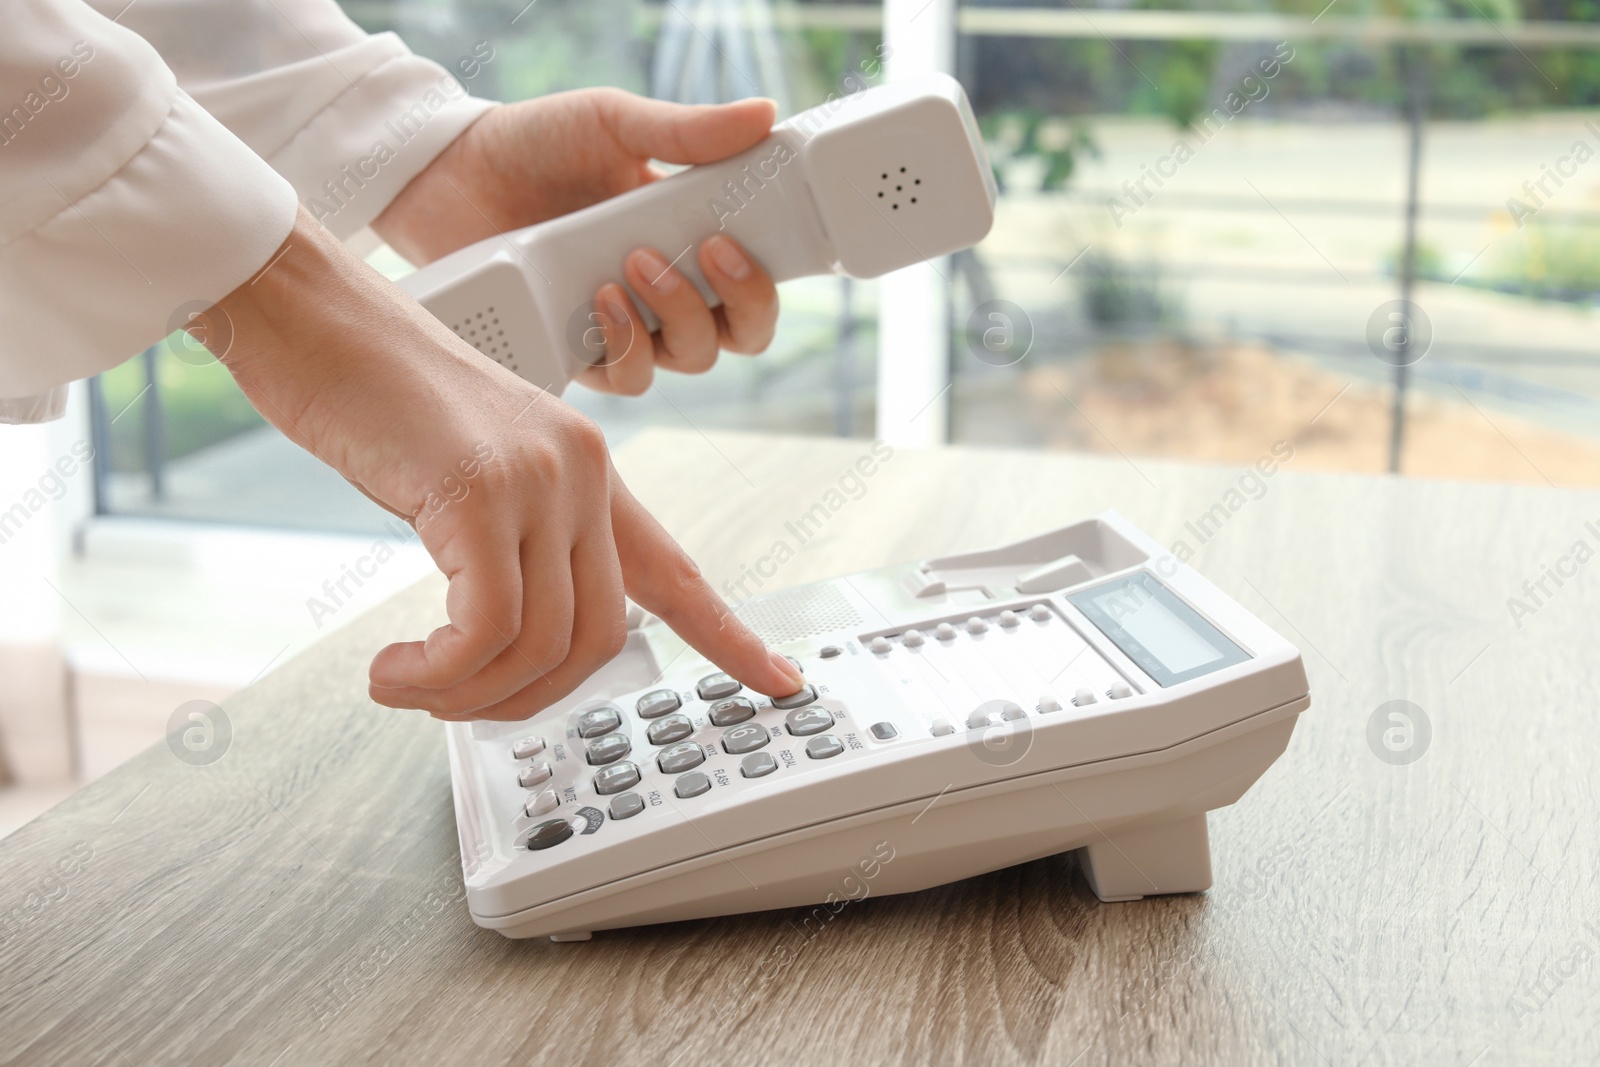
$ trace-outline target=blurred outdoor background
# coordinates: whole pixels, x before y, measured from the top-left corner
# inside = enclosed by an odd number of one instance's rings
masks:
[[[1003,192],[994,233],[974,252],[945,262],[948,344],[925,358],[949,363],[948,440],[1250,463],[1280,438],[1296,444],[1295,467],[1561,484],[1600,485],[1600,360],[1591,341],[1600,280],[1600,32],[1590,0],[1414,0],[1198,5],[1114,1],[1101,5],[959,3],[954,69],[972,96]],[[849,89],[845,77],[871,71],[884,37],[882,4],[739,0],[345,0],[346,11],[368,30],[395,30],[415,49],[451,67],[487,42],[494,56],[464,82],[472,93],[509,100],[601,84],[690,102],[771,95],[786,116]],[[94,422],[104,441],[98,506],[102,511],[357,532],[379,530],[384,517],[341,480],[266,428],[218,365],[163,346],[101,378]],[[728,357],[706,378],[667,376],[643,399],[607,398],[573,387],[567,398],[596,417],[616,444],[652,422],[858,436],[874,434],[878,309],[876,284],[828,277],[787,284],[779,339],[759,360]],[[1409,292],[1415,310],[1402,323],[1382,307]],[[373,262],[395,274],[406,266],[381,250]]]
[[[1576,486],[1600,486],[1600,355],[1593,340],[1600,275],[1600,37],[1595,0],[1241,0],[1210,6],[1142,0],[983,3],[946,0],[816,3],[793,0],[344,0],[350,16],[368,30],[390,30],[461,76],[469,92],[506,101],[601,84],[693,103],[766,94],[785,117],[882,76],[885,38],[896,41],[889,63],[950,69],[965,83],[988,143],[1001,193],[993,234],[977,248],[925,269],[911,331],[902,282],[817,278],[785,284],[778,340],[761,358],[726,357],[705,377],[667,375],[637,400],[568,391],[618,445],[649,424],[902,439],[878,415],[929,403],[919,443],[946,441],[1247,465],[1289,442],[1292,468]],[[434,568],[412,534],[255,415],[224,369],[191,344],[172,338],[90,383],[87,418],[10,435],[17,492],[83,432],[93,440],[96,467],[0,558],[10,610],[0,613],[0,834],[182,725],[190,700],[220,701]],[[311,611],[315,598],[381,541],[395,555],[329,619]],[[382,247],[369,260],[394,277],[409,266]]]

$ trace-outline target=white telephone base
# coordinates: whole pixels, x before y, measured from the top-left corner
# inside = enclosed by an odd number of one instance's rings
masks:
[[[868,572],[751,598],[738,615],[802,666],[810,686],[778,702],[738,688],[657,621],[643,621],[622,652],[571,698],[528,723],[450,723],[447,734],[468,904],[475,922],[511,937],[586,938],[595,930],[811,904],[815,915],[862,896],[915,891],[1050,855],[1075,850],[1091,890],[1104,902],[1206,890],[1212,883],[1206,812],[1236,802],[1283,751],[1310,692],[1296,648],[1113,511],[1094,518],[1001,548]]]

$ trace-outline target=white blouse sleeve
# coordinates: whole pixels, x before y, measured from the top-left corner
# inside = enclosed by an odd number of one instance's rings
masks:
[[[171,331],[190,305],[216,302],[262,267],[289,234],[299,199],[341,237],[363,228],[415,174],[490,104],[469,99],[442,68],[412,55],[391,35],[368,36],[343,17],[332,0],[96,1],[98,11],[80,0],[10,0],[0,43],[0,399],[0,421],[33,421],[59,413],[60,386],[114,366]]]

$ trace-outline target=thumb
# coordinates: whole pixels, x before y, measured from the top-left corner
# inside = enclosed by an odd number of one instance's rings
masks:
[[[621,146],[628,152],[642,159],[652,159],[675,164],[698,164],[718,161],[757,144],[770,132],[777,108],[771,99],[752,98],[721,105],[685,105],[655,100],[621,92],[604,94],[599,101],[601,119]]]
[[[803,676],[781,654],[767,648],[760,638],[734,614],[701,575],[693,561],[613,474],[612,527],[626,592],[641,607],[653,613],[716,666],[750,688],[770,696],[784,696],[798,691],[804,683]]]

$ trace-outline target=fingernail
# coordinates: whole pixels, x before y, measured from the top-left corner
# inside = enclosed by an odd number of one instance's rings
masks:
[[[618,300],[612,297],[606,297],[601,300],[601,309],[613,325],[620,327],[626,327],[630,322],[628,313]]]
[[[641,249],[634,253],[636,266],[651,287],[664,294],[669,294],[675,291],[679,284],[679,278],[668,262],[661,255],[650,249]]]
[[[769,655],[772,665],[792,682],[796,691],[805,684],[803,675],[788,658],[775,650],[769,650]]]
[[[742,281],[751,274],[750,262],[735,245],[732,241],[719,237],[713,237],[708,242],[710,256],[720,271],[734,280]]]

